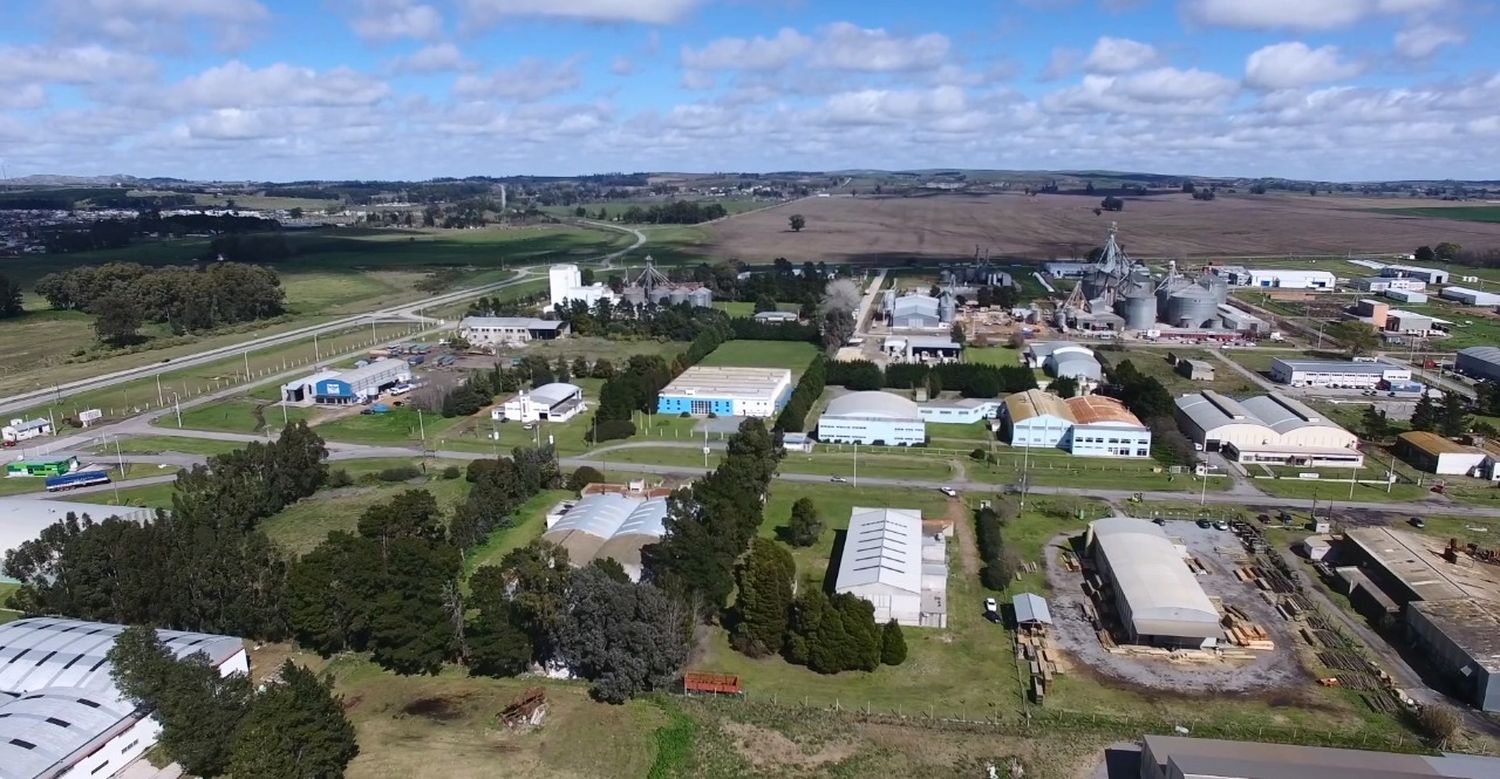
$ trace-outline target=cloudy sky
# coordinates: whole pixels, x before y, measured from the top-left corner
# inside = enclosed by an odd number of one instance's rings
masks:
[[[0,161],[8,175],[119,173],[224,179],[397,178],[654,170],[699,171],[925,167],[1103,169],[1351,180],[1412,177],[1500,178],[1500,10],[1494,0],[515,0],[0,0]]]

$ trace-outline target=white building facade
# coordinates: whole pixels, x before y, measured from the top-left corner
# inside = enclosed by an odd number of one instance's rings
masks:
[[[549,383],[528,391],[522,391],[491,411],[493,420],[516,421],[526,423],[543,421],[557,423],[566,422],[587,410],[581,387],[568,383]]]
[[[1272,380],[1295,387],[1328,387],[1362,389],[1374,389],[1391,382],[1412,380],[1411,368],[1383,362],[1364,362],[1321,360],[1291,360],[1278,358],[1273,361],[1270,373]]]
[[[600,299],[612,299],[616,298],[608,287],[600,283],[584,285],[582,279],[582,273],[578,266],[573,264],[557,264],[549,268],[549,296],[550,304],[553,308],[570,301],[582,301],[592,307]]]

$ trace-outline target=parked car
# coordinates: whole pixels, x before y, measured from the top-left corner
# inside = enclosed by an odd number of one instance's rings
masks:
[[[1220,520],[1213,523],[1214,530],[1223,531],[1227,531],[1229,527],[1228,523],[1222,520]]]
[[[1155,524],[1159,526],[1165,526],[1166,522],[1165,518],[1160,517],[1156,517],[1151,521]]]
[[[986,613],[991,614],[998,614],[998,607],[997,600],[992,597],[987,597],[984,602]]]
[[[1209,519],[1203,519],[1201,518],[1196,521],[1197,526],[1202,529],[1208,529],[1213,526]]]
[[[1423,529],[1426,527],[1425,522],[1421,517],[1413,516],[1409,520],[1409,524],[1418,529]]]
[[[942,487],[938,490],[948,497],[952,498],[957,497],[958,493],[953,489],[949,487]]]

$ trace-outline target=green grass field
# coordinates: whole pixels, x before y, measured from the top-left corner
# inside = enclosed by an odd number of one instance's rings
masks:
[[[444,466],[452,463],[438,461],[427,463],[428,477],[411,482],[368,484],[360,483],[350,487],[322,491],[301,500],[265,520],[261,526],[270,538],[285,550],[298,555],[306,553],[323,541],[334,530],[353,531],[360,515],[369,507],[388,500],[406,490],[422,489],[432,493],[443,510],[449,510],[467,495],[469,484],[464,478],[442,479],[436,475]],[[358,461],[343,461],[331,467],[347,469],[354,476],[399,464],[410,464],[415,461],[376,460],[365,463]]]
[[[512,526],[494,531],[485,543],[467,552],[465,559],[466,576],[481,566],[498,564],[510,550],[518,548],[541,536],[545,529],[546,511],[561,501],[575,495],[567,490],[546,490],[532,497],[515,511],[515,522]]]
[[[238,433],[261,433],[267,430],[277,431],[289,423],[306,420],[311,424],[328,416],[329,410],[314,407],[282,406],[268,401],[247,397],[235,397],[197,407],[181,412],[181,428]],[[152,421],[155,425],[167,428],[178,428],[178,417],[170,413]]]
[[[171,482],[131,487],[122,485],[117,491],[105,491],[70,495],[69,500],[86,503],[94,503],[103,506],[127,506],[171,509],[175,485]],[[102,510],[95,518],[107,516],[107,510]]]
[[[699,364],[705,366],[767,368],[788,368],[797,376],[806,368],[818,351],[816,346],[804,342],[734,340],[720,346],[702,360]]]
[[[1021,365],[1021,351],[1008,347],[993,347],[971,347],[964,350],[963,354],[965,362],[1003,366]]]
[[[9,597],[19,589],[19,585],[12,583],[4,582],[0,582],[0,625],[14,620],[20,617],[22,613],[9,608]]]
[[[1493,223],[1500,222],[1500,206],[1484,206],[1424,207],[1416,207],[1392,209],[1373,209],[1380,213],[1407,216]]]
[[[199,438],[180,437],[167,435],[122,438],[119,443],[119,451],[123,454],[141,454],[152,455],[167,452],[208,455],[220,454],[243,447],[243,443]],[[112,441],[93,446],[91,451],[106,457],[115,454],[116,448]]]

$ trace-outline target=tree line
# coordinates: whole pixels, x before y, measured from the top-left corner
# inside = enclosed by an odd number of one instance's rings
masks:
[[[4,274],[0,274],[0,319],[7,319],[21,316],[24,312],[22,296],[23,290],[19,283],[13,281]]]
[[[788,401],[779,414],[775,423],[775,429],[784,432],[801,432],[805,430],[807,416],[825,388],[827,359],[823,356],[817,355],[800,377]]]
[[[976,535],[982,563],[981,582],[988,589],[1000,591],[1006,588],[1020,569],[1020,559],[1018,554],[1006,545],[1002,530],[1004,525],[1015,518],[1018,512],[1015,506],[1008,501],[1000,500],[997,508],[986,506],[975,512]]]
[[[1107,368],[1108,384],[1101,388],[1101,393],[1118,399],[1152,431],[1152,456],[1159,461],[1168,464],[1190,466],[1196,464],[1198,460],[1195,447],[1179,429],[1175,420],[1175,402],[1171,394],[1159,380],[1142,373],[1126,358]]]
[[[696,224],[722,218],[729,214],[722,204],[716,202],[705,204],[693,201],[676,200],[666,204],[657,204],[644,208],[633,204],[622,213],[621,220],[627,223],[673,224]]]
[[[278,276],[267,268],[236,263],[216,263],[194,266],[150,267],[134,263],[108,263],[96,266],[85,266],[49,274],[38,280],[34,288],[54,309],[82,311],[96,316],[96,329],[104,341],[129,342],[144,321],[166,323],[176,333],[199,331],[234,323],[277,317],[285,312],[285,295]]]
[[[1445,392],[1440,401],[1435,402],[1427,392],[1423,392],[1415,405],[1410,421],[1412,431],[1432,432],[1447,437],[1455,437],[1469,433],[1472,419],[1469,415],[1469,404],[1466,398],[1456,392]],[[1480,393],[1481,402],[1487,401],[1493,403],[1493,390]]]
[[[1021,366],[997,366],[975,363],[945,363],[934,365],[915,363],[891,364],[884,369],[868,360],[827,362],[827,383],[858,391],[876,390],[886,388],[911,390],[926,387],[932,395],[945,391],[956,391],[966,398],[989,398],[1036,388],[1035,374],[1029,369]]]

